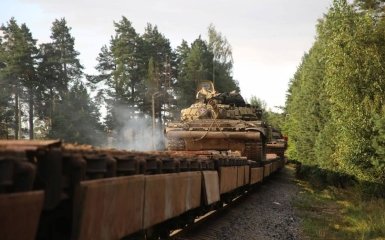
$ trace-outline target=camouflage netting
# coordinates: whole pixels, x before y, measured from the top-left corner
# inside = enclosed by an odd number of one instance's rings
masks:
[[[189,121],[197,119],[252,119],[257,118],[260,111],[254,108],[250,107],[237,107],[229,105],[221,104],[216,105],[218,109],[218,113],[216,113],[211,105],[200,102],[194,104],[190,107],[182,110],[181,113],[181,121]]]

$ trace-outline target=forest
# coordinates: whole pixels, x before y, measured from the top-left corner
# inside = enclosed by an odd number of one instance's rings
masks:
[[[317,32],[313,46],[303,57],[299,66],[289,85],[285,110],[286,115],[284,129],[289,138],[289,148],[287,152],[289,158],[299,161],[303,165],[312,167],[320,172],[337,173],[340,177],[336,177],[332,174],[322,174],[325,178],[343,185],[350,179],[342,176],[351,176],[354,180],[364,184],[366,190],[384,195],[385,171],[385,41],[385,28],[384,9],[385,5],[383,1],[357,1],[353,3],[343,0],[335,0],[329,10],[316,26]],[[316,170],[310,174],[317,174]]]
[[[157,25],[147,24],[143,34],[139,34],[126,17],[122,17],[120,21],[112,22],[115,32],[110,41],[100,48],[97,58],[96,74],[92,75],[86,74],[79,60],[79,52],[75,48],[75,40],[71,33],[71,28],[64,18],[54,20],[51,29],[50,42],[39,44],[25,23],[19,24],[13,17],[0,27],[0,139],[45,139],[50,138],[83,144],[104,145],[135,148],[146,140],[147,129],[151,126],[152,98],[154,100],[156,123],[160,126],[171,118],[178,118],[179,110],[194,103],[197,83],[202,80],[213,80],[217,90],[221,92],[235,90],[239,91],[238,82],[232,78],[233,59],[231,46],[223,35],[212,25],[208,26],[207,41],[200,36],[190,44],[183,40],[176,49],[172,49],[170,42],[158,29]]]
[[[169,40],[159,31],[157,26],[149,23],[141,35],[125,16],[113,23],[115,32],[108,43],[101,47],[95,67],[97,74],[86,74],[79,60],[79,52],[75,48],[75,40],[65,18],[54,20],[51,27],[50,42],[39,44],[25,23],[20,24],[13,17],[0,27],[0,139],[44,139],[53,138],[75,143],[115,146],[122,144],[126,146],[143,145],[148,136],[139,129],[148,129],[151,124],[151,105],[154,98],[156,122],[160,128],[168,120],[178,117],[180,109],[190,105],[194,100],[197,83],[202,80],[213,80],[218,92],[239,91],[238,83],[232,76],[233,63],[231,46],[227,39],[210,24],[206,37],[199,36],[191,43],[184,41],[173,50]],[[286,103],[281,114],[267,112],[263,117],[279,129],[289,138],[288,158],[299,162],[304,166],[315,167],[333,182],[344,185],[351,176],[360,182],[373,183],[371,191],[384,193],[385,173],[385,24],[384,14],[385,4],[382,0],[334,0],[332,6],[318,22],[313,46],[304,55],[288,87]],[[264,108],[263,101],[255,97],[250,102]],[[324,172],[337,173],[330,175]]]

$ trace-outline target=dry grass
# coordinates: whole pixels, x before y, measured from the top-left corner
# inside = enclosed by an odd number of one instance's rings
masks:
[[[305,239],[340,239],[344,240],[359,239],[385,239],[385,199],[379,199],[363,200],[353,189],[342,189],[330,187],[320,190],[313,187],[307,183],[299,180],[298,183],[301,187],[301,192],[296,202],[296,208],[299,215],[302,219],[302,225]]]

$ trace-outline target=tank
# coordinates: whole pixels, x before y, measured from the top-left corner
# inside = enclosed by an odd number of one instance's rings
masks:
[[[285,150],[287,149],[287,138],[283,136],[279,130],[277,129],[271,128],[270,131],[270,135],[269,140],[266,145],[267,151],[267,153],[273,153],[284,159],[285,155],[284,157]]]
[[[196,102],[189,107],[181,111],[181,117],[180,121],[167,122],[165,131],[167,142],[167,149],[173,151],[198,151],[205,150],[228,151],[237,151],[250,160],[261,161],[265,159],[268,128],[265,123],[261,120],[262,111],[245,103],[241,95],[235,91],[226,93],[216,93],[212,81],[204,81],[199,84],[196,95]]]

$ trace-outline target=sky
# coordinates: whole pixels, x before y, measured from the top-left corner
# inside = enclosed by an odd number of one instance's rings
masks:
[[[50,38],[52,22],[56,19],[65,18],[75,40],[75,49],[80,52],[79,58],[85,69],[85,73],[90,74],[95,73],[96,58],[102,46],[107,45],[114,32],[113,21],[118,22],[124,16],[131,21],[137,32],[143,33],[147,22],[157,26],[160,32],[168,38],[174,50],[184,40],[191,43],[201,35],[203,39],[207,39],[207,28],[211,23],[215,26],[216,30],[224,35],[232,47],[234,64],[233,71],[233,78],[239,82],[241,93],[246,99],[255,96],[266,102],[267,106],[270,110],[277,111],[276,106],[284,106],[289,83],[301,61],[302,56],[309,50],[315,39],[317,22],[330,7],[332,0],[199,0],[192,1],[179,0],[64,0],[0,0],[0,24],[6,24],[12,16],[20,24],[25,23],[39,43],[49,42]]]

